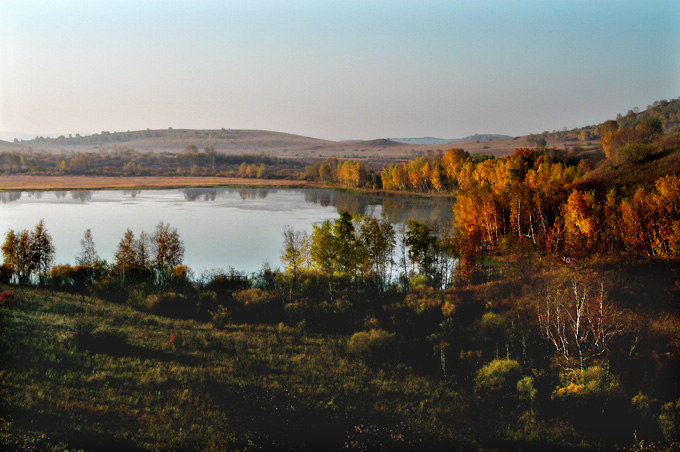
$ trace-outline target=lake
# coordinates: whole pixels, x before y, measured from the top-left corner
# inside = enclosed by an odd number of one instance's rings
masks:
[[[282,233],[286,225],[311,232],[314,224],[338,217],[338,212],[342,210],[386,219],[398,226],[409,219],[425,222],[438,221],[449,226],[452,222],[452,201],[446,199],[347,193],[322,189],[193,188],[189,189],[118,191],[111,190],[91,191],[0,192],[0,230],[3,239],[8,230],[33,229],[40,219],[44,219],[56,249],[55,264],[74,264],[81,247],[80,242],[86,229],[91,229],[98,253],[102,258],[111,262],[118,244],[128,227],[137,235],[143,230],[151,234],[160,220],[177,228],[186,248],[184,263],[197,274],[205,270],[230,267],[249,273],[259,271],[265,262],[274,267],[281,267]]]

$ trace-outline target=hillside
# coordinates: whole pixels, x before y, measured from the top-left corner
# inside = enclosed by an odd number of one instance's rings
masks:
[[[199,150],[209,147],[226,154],[258,154],[263,153],[276,156],[309,158],[316,157],[360,157],[372,155],[381,155],[388,149],[391,156],[407,156],[413,151],[413,146],[382,139],[366,141],[337,142],[278,132],[258,130],[235,130],[229,129],[209,130],[169,129],[109,133],[109,132],[85,136],[49,138],[38,138],[31,140],[18,142],[25,149],[41,150],[51,152],[58,152],[63,150],[81,152],[95,152],[128,148],[143,152],[147,151],[177,153],[183,152],[186,146],[195,145]]]
[[[323,335],[288,326],[229,324],[217,329],[210,323],[157,316],[87,296],[33,289],[18,289],[10,307],[0,302],[2,413],[0,417],[0,448],[6,450],[318,450],[322,449],[379,450],[421,446],[459,448],[466,430],[462,427],[456,440],[446,430],[464,425],[455,415],[464,408],[462,398],[442,381],[423,376],[410,369],[373,368],[345,352],[347,336]]]
[[[22,147],[22,146],[16,143],[0,140],[0,152],[6,152],[19,151]]]
[[[425,154],[429,151],[445,150],[454,147],[462,148],[471,153],[483,153],[502,156],[511,154],[516,147],[533,146],[527,137],[512,137],[493,135],[477,135],[448,142],[438,139],[429,144],[417,144],[413,142],[401,142],[394,139],[379,139],[359,141],[331,141],[278,132],[258,130],[204,130],[175,129],[171,130],[152,130],[110,133],[106,132],[85,136],[46,138],[41,137],[7,144],[11,146],[4,150],[21,152],[40,151],[54,153],[69,151],[81,153],[112,152],[127,148],[140,152],[169,153],[182,153],[186,146],[195,146],[200,150],[209,147],[226,154],[265,154],[273,156],[310,159],[331,157],[359,159],[402,159]],[[555,137],[548,140],[548,147],[569,148],[577,143]]]

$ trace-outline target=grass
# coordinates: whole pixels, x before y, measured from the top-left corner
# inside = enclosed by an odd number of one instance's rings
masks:
[[[111,449],[140,450],[224,450],[332,448],[385,449],[422,445],[449,446],[466,442],[465,427],[460,420],[464,398],[439,381],[421,376],[405,365],[393,369],[369,367],[345,353],[348,337],[309,334],[281,325],[229,325],[221,331],[206,323],[157,317],[91,298],[36,289],[17,289],[15,304],[1,307],[3,368],[0,372],[1,395],[0,446],[29,450]]]
[[[201,187],[219,187],[228,186],[232,187],[295,188],[307,186],[308,182],[302,181],[275,179],[256,179],[221,177],[208,176],[202,177],[172,177],[152,176],[118,177],[103,176],[99,177],[89,176],[44,176],[9,175],[0,177],[0,191],[27,190],[76,190],[99,189],[155,189]]]

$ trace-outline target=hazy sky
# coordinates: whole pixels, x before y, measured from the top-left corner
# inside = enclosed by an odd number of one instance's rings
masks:
[[[454,138],[476,133],[501,133],[515,135],[595,124],[637,106],[643,109],[656,100],[680,97],[680,4],[677,0],[493,1],[256,1],[0,1],[0,130],[35,134],[78,133],[155,128],[239,128],[275,130],[335,140],[431,136]]]

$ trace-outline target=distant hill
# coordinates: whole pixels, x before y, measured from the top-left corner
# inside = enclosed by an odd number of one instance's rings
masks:
[[[18,151],[22,148],[19,144],[12,142],[1,140],[0,141],[0,152],[7,152]]]
[[[511,138],[512,136],[495,134],[476,134],[462,138],[448,139],[432,137],[412,138],[390,138],[389,140],[403,143],[421,145],[432,145],[452,143],[457,142],[480,141]]]
[[[340,158],[365,158],[404,157],[412,154],[415,146],[384,139],[338,142],[273,131],[229,129],[206,130],[188,129],[177,129],[145,130],[121,132],[104,132],[90,135],[60,136],[55,138],[39,137],[29,140],[21,140],[16,144],[25,150],[53,152],[67,151],[86,152],[116,151],[128,148],[140,151],[179,153],[183,152],[187,146],[195,146],[200,150],[209,147],[226,154],[264,154],[289,157],[322,158],[333,156]]]

